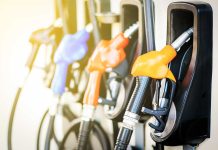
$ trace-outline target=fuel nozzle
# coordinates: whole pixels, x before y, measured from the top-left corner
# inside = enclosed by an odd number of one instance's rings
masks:
[[[90,72],[98,70],[98,71],[103,72],[106,70],[110,70],[119,64],[124,59],[126,55],[124,49],[127,45],[128,45],[130,36],[134,34],[138,29],[138,22],[132,25],[127,29],[123,32],[119,33],[117,36],[110,40],[102,40],[97,46],[93,54],[89,60],[88,67],[87,67]]]
[[[123,32],[119,33],[117,36],[110,40],[101,40],[101,41],[97,46],[89,60],[87,67],[87,69],[90,73],[90,77],[89,82],[84,98],[84,104],[87,104],[97,106],[98,102],[99,95],[99,91],[100,83],[102,75],[105,71],[111,70],[117,66],[125,59],[126,55],[124,48],[128,45],[130,36],[136,32],[138,28],[138,23],[133,23],[135,24],[131,25],[128,29]]]
[[[146,76],[150,77],[154,79],[159,79],[168,78],[174,81],[176,81],[174,76],[172,72],[169,69],[167,65],[174,59],[181,46],[188,40],[189,40],[191,36],[193,33],[193,28],[191,27],[180,35],[171,45],[167,45],[162,49],[159,51],[152,51],[142,55],[137,58],[132,68],[132,70],[131,72],[133,76]]]
[[[183,44],[189,40],[193,33],[193,27],[190,28],[181,34],[171,45],[174,49],[178,52],[180,48]]]
[[[74,34],[66,34],[63,38],[58,47],[56,52],[55,53],[54,60],[56,64],[56,68],[54,78],[52,82],[52,89],[55,94],[62,95],[64,91],[65,87],[66,80],[68,67],[69,65],[70,64],[74,62],[82,59],[86,54],[88,50],[87,43],[88,40],[90,36],[90,32],[93,30],[93,26],[90,22],[83,30],[81,30]]]

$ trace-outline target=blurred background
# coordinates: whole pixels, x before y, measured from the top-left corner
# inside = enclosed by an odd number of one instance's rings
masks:
[[[12,106],[12,102],[14,98],[17,88],[21,82],[24,74],[24,66],[27,58],[30,53],[31,48],[31,44],[29,42],[29,38],[32,32],[37,29],[48,26],[53,21],[54,15],[53,11],[54,5],[52,0],[6,0],[0,0],[0,69],[0,136],[0,150],[7,150],[7,133],[9,114]],[[27,86],[28,91],[24,90],[24,91],[19,102],[14,123],[16,124],[14,127],[14,135],[13,139],[16,149],[35,149],[36,136],[32,136],[37,134],[36,133],[39,120],[44,110],[47,106],[47,101],[50,99],[45,97],[48,92],[40,82],[41,80],[36,76],[40,76],[43,72],[36,71],[33,76],[34,80],[29,79],[33,83]]]
[[[52,23],[54,17],[53,8],[54,10],[53,0],[0,0],[0,150],[7,150],[7,132],[9,116],[16,90],[21,82],[25,72],[24,66],[31,49],[31,45],[28,41],[31,33],[38,28],[45,27]],[[43,76],[43,72],[36,69],[33,73],[21,96],[17,110],[14,123],[15,125],[13,131],[13,144],[16,150],[34,150],[35,148],[36,134],[41,116],[48,106],[51,95],[50,91],[44,87],[42,81],[37,77]],[[212,92],[212,112],[211,138],[207,140],[200,145],[199,149],[202,150],[208,149],[212,150],[216,150],[218,146],[218,116],[217,118],[218,110],[217,108],[218,104],[218,94],[217,90],[218,80],[218,36],[218,15],[218,1],[214,0],[203,0],[206,2],[210,3],[213,8],[214,17],[213,42],[213,69]],[[157,50],[165,45],[166,35],[166,12],[168,4],[176,0],[154,0],[155,4],[155,13],[156,23],[155,30],[156,32]],[[182,148],[173,148],[177,150]]]

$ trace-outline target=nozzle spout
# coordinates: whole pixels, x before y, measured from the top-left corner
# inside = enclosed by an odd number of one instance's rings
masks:
[[[129,28],[124,31],[124,36],[125,38],[129,38],[131,35],[137,31],[139,27],[139,23],[137,22],[135,23],[129,27]]]
[[[180,47],[190,38],[193,33],[193,27],[190,28],[181,34],[171,45],[173,48],[177,50],[178,53]]]

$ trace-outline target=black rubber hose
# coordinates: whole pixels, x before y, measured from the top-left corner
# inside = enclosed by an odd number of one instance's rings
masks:
[[[40,138],[42,131],[41,132],[44,122],[45,124],[45,120],[48,115],[49,110],[46,110],[46,111],[43,115],[41,120],[40,123],[37,134],[37,144],[36,142],[37,146],[36,144],[37,150],[40,150],[40,144],[41,146],[40,142]],[[54,138],[54,140],[59,147],[60,145],[60,140],[59,142],[54,132],[53,130],[52,133],[52,138]],[[53,128],[54,130],[54,127]]]
[[[15,99],[14,99],[11,111],[9,119],[8,130],[8,150],[12,150],[12,132],[14,131],[12,131],[14,119],[15,114],[17,105],[19,100],[20,95],[22,91],[23,86],[22,88],[22,86],[18,88],[15,96]],[[34,44],[32,49],[31,54],[28,59],[26,63],[26,65],[29,69],[29,73],[27,77],[25,78],[27,79],[30,74],[35,60],[39,50],[40,45],[38,44]],[[23,82],[25,83],[26,80]]]
[[[115,145],[116,141],[116,140],[118,136],[119,131],[118,122],[112,120],[113,128],[113,145]]]
[[[107,135],[107,134],[98,122],[93,122],[93,125],[92,130],[94,135],[95,133],[97,137],[99,142],[100,142],[103,150],[111,150],[111,146],[110,141]]]
[[[41,119],[40,123],[37,134],[37,150],[40,150],[40,140],[41,130],[46,117],[48,113],[48,109],[43,115],[42,119]]]
[[[78,118],[74,120],[73,119],[71,127],[68,129],[64,136],[62,141],[61,142],[60,146],[60,150],[64,150],[65,149],[65,145],[67,141],[68,138],[72,132],[76,132],[75,133],[77,139],[76,140],[78,139],[79,131],[81,120],[82,119]],[[92,150],[92,148],[90,144],[90,142],[89,140],[87,144],[90,150]],[[75,147],[72,147],[72,149],[75,149]],[[93,135],[95,132],[94,130],[94,132]],[[72,146],[74,146],[73,144]]]
[[[164,145],[161,143],[156,143],[156,150],[164,150]]]
[[[146,92],[150,86],[151,80],[151,78],[147,77],[136,77],[136,85],[135,87],[132,95],[126,110],[127,113],[127,111],[135,114],[140,115],[141,110],[145,101],[144,96]],[[122,126],[119,132],[119,134],[116,142],[115,149],[116,150],[125,150],[127,147],[130,141],[131,137],[133,131],[130,129],[123,126]]]
[[[88,121],[82,120],[81,123],[79,133],[78,141],[78,145],[77,149],[80,150],[85,150],[87,145],[90,132],[92,128],[92,121]]]
[[[40,138],[42,131],[43,125],[45,122],[47,116],[48,118],[48,114],[49,110],[46,110],[42,117],[41,121],[40,122],[37,134],[37,146],[36,144],[37,150],[40,150]],[[63,108],[63,117],[67,119],[68,121],[72,121],[72,120],[76,119],[76,115],[72,113],[68,105],[64,105]],[[52,132],[53,132],[52,134],[52,138],[54,138],[54,140],[59,147],[60,147],[61,143],[62,142],[58,140],[55,133],[54,134],[54,130]],[[53,129],[54,129],[54,125],[53,124]]]
[[[14,118],[17,105],[20,95],[22,91],[22,87],[19,87],[16,93],[16,94],[12,107],[9,120],[8,131],[8,150],[12,150],[12,131]]]
[[[94,121],[92,124],[93,124],[92,131],[92,135],[90,135],[90,139],[93,136],[97,137],[98,140],[101,145],[103,150],[111,150],[111,147],[110,142],[107,135],[104,131],[102,127],[101,128],[100,124]],[[65,149],[65,145],[70,134],[70,133],[75,132],[76,136],[77,137],[78,137],[81,120],[82,119],[78,118],[74,120],[73,119],[72,125],[65,134],[63,139],[60,145],[60,150],[64,150]],[[89,138],[87,145],[88,145],[87,147],[89,150],[96,149],[95,147],[92,147],[91,141]]]
[[[152,78],[146,77],[136,77],[136,85],[133,92],[130,100],[126,110],[127,111],[134,113],[139,115],[141,111],[143,105],[145,101],[145,94],[149,88],[150,87],[151,79]]]
[[[53,128],[55,117],[56,116],[50,116],[49,118],[49,122],[46,135],[45,146],[45,150],[50,150],[50,145],[53,134]]]
[[[133,130],[127,129],[129,128],[121,127],[120,131],[119,132],[118,138],[117,139],[116,144],[114,149],[117,150],[126,150],[130,141]]]

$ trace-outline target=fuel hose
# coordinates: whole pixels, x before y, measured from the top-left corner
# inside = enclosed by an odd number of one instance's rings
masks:
[[[134,130],[135,124],[137,124],[140,118],[140,114],[144,101],[145,101],[144,96],[150,85],[151,81],[154,77],[154,79],[168,78],[174,81],[175,81],[175,79],[172,73],[167,67],[168,63],[175,57],[177,52],[178,52],[180,47],[189,39],[193,32],[193,28],[190,28],[182,34],[170,45],[165,46],[161,51],[152,51],[138,57],[135,62],[133,66],[132,71],[133,76],[136,76],[136,85],[135,87],[127,108],[123,118],[123,123],[120,129],[117,140],[115,146],[115,150],[123,150],[127,149],[127,147],[130,141],[133,130]],[[165,67],[165,71],[160,69],[164,67]]]

